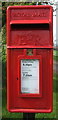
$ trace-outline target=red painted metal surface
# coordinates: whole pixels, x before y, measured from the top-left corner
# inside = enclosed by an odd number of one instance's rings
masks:
[[[53,94],[52,88],[53,70],[53,26],[53,22],[52,7],[47,5],[40,5],[38,6],[12,6],[8,7],[7,12],[7,107],[8,111],[13,112],[21,112],[44,113],[51,112],[52,110],[52,103],[53,105],[52,99],[53,97],[52,92]],[[39,83],[40,87],[40,93],[38,94],[29,94],[21,93],[21,59],[38,59],[40,64],[39,71],[40,69]],[[27,53],[28,49],[32,49],[33,53],[32,55],[27,55]]]

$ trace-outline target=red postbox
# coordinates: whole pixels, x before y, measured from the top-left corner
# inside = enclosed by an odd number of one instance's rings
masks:
[[[52,90],[53,66],[53,27],[53,22],[52,7],[47,5],[40,5],[38,6],[12,6],[8,7],[7,12],[7,107],[8,111],[13,112],[26,112],[39,113],[37,112],[44,113],[51,112],[52,110]]]

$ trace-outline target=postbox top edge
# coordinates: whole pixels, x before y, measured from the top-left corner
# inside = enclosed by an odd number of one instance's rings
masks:
[[[32,9],[33,8],[47,8],[51,9],[54,8],[50,5],[24,5],[22,6],[9,6],[7,7],[7,11],[14,8],[15,9],[22,8],[20,9],[26,8],[24,9],[28,8]]]

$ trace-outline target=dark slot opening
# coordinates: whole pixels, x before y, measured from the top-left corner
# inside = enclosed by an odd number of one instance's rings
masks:
[[[48,30],[49,28],[49,24],[13,24],[11,25],[12,29],[16,30],[15,29],[19,30],[17,29],[44,29]]]

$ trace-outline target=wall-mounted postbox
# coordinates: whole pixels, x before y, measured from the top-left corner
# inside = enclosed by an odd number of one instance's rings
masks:
[[[7,109],[11,112],[32,112],[36,113],[41,112],[51,112],[52,110],[52,76],[53,78],[52,72],[52,68],[53,64],[52,60],[53,42],[53,37],[52,22],[53,24],[52,15],[52,7],[50,6],[38,5],[40,6],[12,6],[8,7],[7,12]]]

